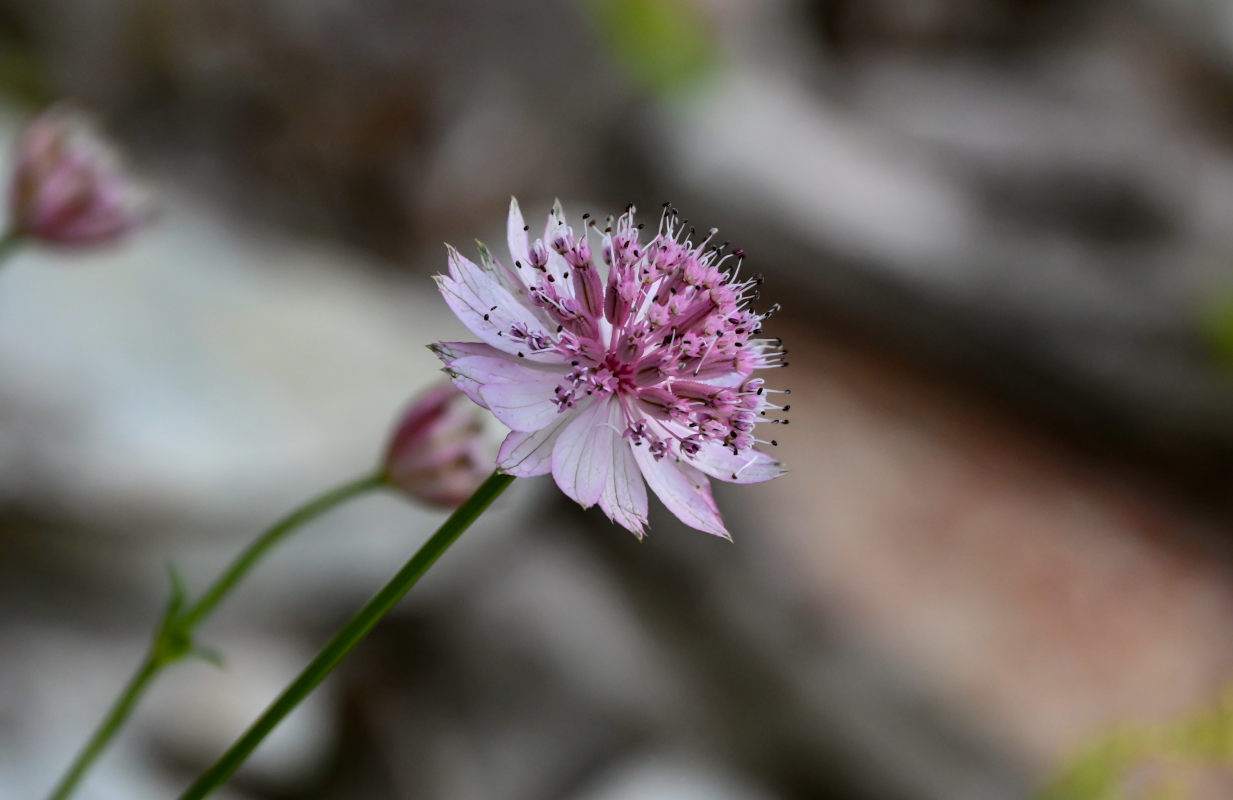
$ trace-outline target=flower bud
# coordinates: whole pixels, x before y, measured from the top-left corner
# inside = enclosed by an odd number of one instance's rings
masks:
[[[422,502],[445,507],[456,507],[469,498],[494,469],[495,454],[488,451],[483,431],[484,419],[476,406],[449,382],[433,387],[416,399],[404,413],[391,439],[384,461],[384,471],[391,485]]]
[[[10,190],[10,229],[13,233],[60,245],[83,246],[113,241],[150,217],[151,206],[145,193],[134,185],[119,164],[115,155],[89,123],[79,114],[60,105],[44,111],[28,123],[18,142],[15,167]]]

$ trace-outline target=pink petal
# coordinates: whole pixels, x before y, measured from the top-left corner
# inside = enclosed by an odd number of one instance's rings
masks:
[[[541,368],[506,358],[482,356],[466,356],[453,361],[446,369],[459,389],[466,392],[478,383],[477,393],[483,406],[491,410],[498,419],[513,430],[530,431],[540,429],[555,419],[559,411],[553,400],[556,388],[564,372]]]
[[[480,284],[483,288],[479,294],[468,284],[448,276],[436,276],[438,285],[447,304],[464,325],[488,344],[513,355],[521,352],[525,358],[532,361],[549,362],[559,360],[559,356],[551,352],[531,353],[524,343],[513,340],[507,333],[516,322],[525,325],[527,332],[553,338],[539,320],[493,279]]]
[[[529,431],[539,430],[552,422],[559,414],[559,410],[552,400],[551,390],[545,393],[543,385],[531,385],[520,383],[504,383],[481,385],[480,394],[487,406],[500,421],[512,430]],[[556,386],[554,381],[548,386]]]
[[[645,446],[631,448],[641,471],[651,489],[671,512],[686,525],[728,539],[732,538],[724,526],[710,493],[709,483],[700,472],[669,457],[656,460]]]
[[[619,434],[614,426],[620,414],[620,407],[614,398],[608,397],[597,401],[588,409],[578,414],[559,436],[552,453],[552,474],[559,487],[570,497],[585,507],[595,504],[603,493],[612,465],[612,449],[620,443]]]
[[[519,477],[533,477],[546,474],[551,471],[551,456],[556,440],[565,425],[580,412],[576,409],[559,415],[557,419],[541,430],[528,432],[514,431],[507,436],[498,453],[497,466],[502,472]]]
[[[486,403],[479,394],[480,383],[470,373],[466,374],[451,372],[450,366],[460,358],[471,355],[498,358],[509,360],[516,358],[484,343],[472,342],[440,342],[428,347],[446,366],[445,371],[450,374],[451,381],[455,386],[474,402],[482,407],[487,408]]]
[[[694,456],[686,461],[708,475],[722,481],[744,484],[763,482],[786,474],[787,470],[778,460],[768,454],[751,450],[739,455],[733,453],[732,450],[718,443],[708,443]]]
[[[494,357],[486,356],[467,356],[453,360],[445,370],[457,388],[483,407],[492,411],[495,416],[509,427],[516,430],[533,430],[543,426],[557,413],[557,407],[551,401],[556,386],[562,378],[562,370],[554,371],[534,367],[506,354]],[[510,422],[515,419],[522,420],[516,425]]]
[[[611,520],[629,530],[641,539],[644,534],[648,508],[646,487],[629,444],[622,440],[615,443],[612,449],[612,466],[598,504]]]

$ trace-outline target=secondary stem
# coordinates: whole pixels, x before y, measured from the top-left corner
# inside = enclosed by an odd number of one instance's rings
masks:
[[[204,620],[239,581],[245,576],[267,551],[296,529],[325,512],[356,496],[385,485],[386,481],[383,473],[376,473],[343,484],[318,496],[290,513],[265,532],[232,562],[227,569],[183,615],[183,622],[191,628]]]
[[[334,636],[298,676],[224,755],[181,795],[180,800],[201,800],[225,782],[246,760],[262,741],[304,698],[308,696],[395,605],[445,551],[515,479],[511,476],[494,473],[476,491],[425,543],[393,578]]]
[[[62,800],[70,795],[89,768],[126,721],[146,687],[162,667],[152,650],[144,659],[101,723],[57,785],[50,796],[54,800]]]
[[[264,532],[245,549],[211,585],[197,601],[181,611],[173,606],[153,638],[149,651],[118,698],[49,796],[49,800],[66,800],[73,792],[87,771],[131,715],[138,701],[153,678],[165,667],[178,660],[190,651],[194,630],[270,549],[295,530],[329,510],[356,496],[385,485],[385,475],[376,473],[343,484],[317,496],[288,514]]]

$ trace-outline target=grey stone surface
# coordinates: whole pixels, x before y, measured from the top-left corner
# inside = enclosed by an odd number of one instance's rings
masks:
[[[722,69],[687,94],[641,97],[605,59],[602,39],[574,4],[322,2],[73,4],[0,0],[22,29],[17,39],[49,65],[51,85],[94,101],[163,182],[164,218],[130,245],[89,262],[53,252],[24,255],[0,271],[0,599],[0,635],[32,654],[2,680],[4,742],[55,758],[69,752],[129,662],[167,589],[163,563],[174,558],[195,586],[290,503],[370,465],[399,406],[436,368],[422,342],[458,333],[423,276],[441,267],[439,239],[500,241],[499,217],[510,192],[533,208],[560,194],[570,209],[595,211],[670,199],[750,252],[749,267],[768,274],[767,301],[787,299],[799,409],[792,475],[775,485],[718,495],[738,534],[735,547],[687,534],[661,518],[644,545],[562,501],[546,481],[520,483],[341,672],[281,756],[233,788],[236,797],[606,799],[627,796],[1021,798],[1061,749],[1125,713],[1154,714],[1199,701],[1229,663],[1218,632],[1230,585],[1217,559],[1184,543],[1217,538],[1222,524],[1165,497],[1157,486],[1038,438],[1020,418],[984,418],[986,397],[964,404],[947,393],[955,372],[903,378],[936,361],[1086,438],[1135,445],[1191,467],[1226,496],[1233,439],[1233,389],[1198,330],[1201,309],[1233,288],[1233,161],[1221,127],[1229,90],[1220,11],[1213,3],[921,3],[896,0],[692,4],[723,47]],[[87,798],[167,796],[243,714],[196,693],[206,682],[257,705],[298,653],[315,647],[439,519],[386,497],[338,511],[280,553],[203,634],[236,654],[236,675],[184,670],[99,770]],[[0,768],[0,787],[31,795],[54,764]],[[834,343],[832,313],[900,355]],[[43,719],[30,699],[72,683],[71,709]],[[197,712],[215,715],[189,737],[175,720]],[[373,259],[331,242],[336,236],[403,261]],[[1095,606],[1113,625],[1082,624]],[[97,649],[97,673],[76,665]]]

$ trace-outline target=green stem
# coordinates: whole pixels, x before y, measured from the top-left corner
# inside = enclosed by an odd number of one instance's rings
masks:
[[[161,668],[162,664],[152,651],[144,659],[97,729],[57,785],[50,797],[57,800],[69,797],[86,772],[126,721],[146,687]]]
[[[228,751],[180,796],[180,800],[201,800],[223,784],[244,762],[270,732],[339,665],[350,652],[397,603],[445,551],[514,480],[512,476],[494,473],[476,491],[425,543],[404,566],[325,646],[297,677]]]
[[[354,497],[386,485],[387,481],[383,473],[376,473],[343,484],[316,497],[290,513],[265,532],[232,562],[228,568],[184,614],[182,620],[191,629],[205,619],[231,590],[267,552],[290,533],[329,510]]]
[[[387,484],[384,474],[376,473],[345,483],[317,496],[288,514],[264,532],[245,549],[212,584],[197,602],[181,611],[178,589],[147,654],[118,698],[49,796],[49,800],[64,800],[71,795],[87,771],[127,720],[150,682],[162,669],[191,652],[194,631],[267,552],[291,533],[318,516],[352,498]]]

